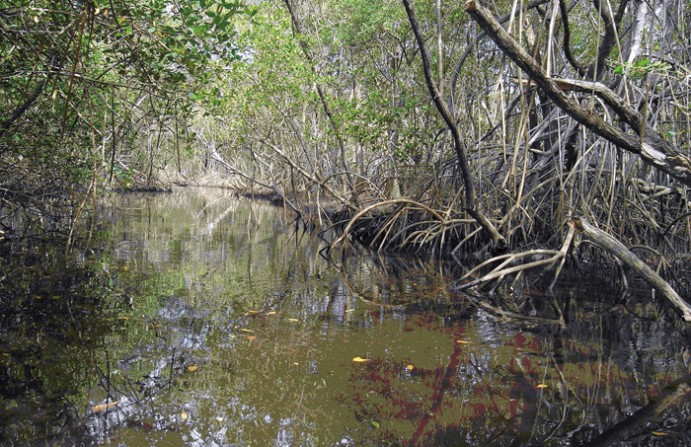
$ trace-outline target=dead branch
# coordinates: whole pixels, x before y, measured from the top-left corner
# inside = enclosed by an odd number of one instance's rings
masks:
[[[686,322],[691,322],[691,305],[678,295],[676,291],[651,268],[614,237],[590,224],[585,218],[576,218],[574,223],[578,231],[582,234],[598,247],[608,252],[620,260],[642,277],[656,290],[666,298],[676,307],[682,312],[682,317]]]

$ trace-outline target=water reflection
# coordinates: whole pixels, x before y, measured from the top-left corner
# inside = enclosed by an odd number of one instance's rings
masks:
[[[498,298],[469,297],[449,291],[457,267],[404,258],[383,258],[357,252],[332,253],[327,263],[320,241],[298,228],[282,210],[234,197],[220,190],[188,189],[161,196],[121,195],[103,212],[110,232],[108,245],[92,263],[116,306],[117,312],[106,313],[103,299],[92,302],[89,343],[78,335],[86,323],[62,317],[63,345],[81,354],[81,379],[69,382],[70,417],[60,445],[316,446],[449,445],[571,445],[595,439],[599,433],[623,421],[664,393],[663,385],[689,373],[682,354],[688,343],[685,327],[666,308],[642,295],[622,305],[576,277],[554,297],[523,289],[510,298],[517,310],[534,309],[529,319],[515,320],[495,311]],[[650,424],[626,435],[646,444],[681,445],[688,440],[688,394]],[[25,445],[42,440],[37,427],[6,410],[15,429],[2,431],[1,443]],[[11,353],[13,372],[22,364],[15,344],[42,324],[37,319],[22,327],[3,325],[3,353]],[[25,382],[13,387],[16,395],[29,389]],[[61,307],[54,312],[64,317],[69,311]],[[42,353],[55,348],[41,344]],[[45,375],[47,365],[36,366]]]

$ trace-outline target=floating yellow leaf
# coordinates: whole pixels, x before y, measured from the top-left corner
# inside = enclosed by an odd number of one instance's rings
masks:
[[[456,343],[459,344],[470,344],[473,342],[466,340],[456,340]]]
[[[366,362],[370,359],[363,358],[359,356],[357,356],[353,358],[352,361],[355,362],[361,363],[362,362]]]
[[[414,370],[415,368],[415,366],[411,364],[408,364],[406,367],[407,370],[410,371]]]
[[[251,310],[246,313],[247,316],[255,316],[261,313],[263,311],[255,310]]]
[[[188,419],[188,415],[187,413],[183,411],[180,416],[182,421],[186,421]]]
[[[110,402],[102,404],[98,404],[92,407],[92,411],[95,413],[100,413],[105,412],[105,411],[118,405],[120,401],[113,401],[115,402]]]
[[[344,312],[346,313],[350,313],[355,311],[357,309],[348,309]]]
[[[190,372],[194,372],[198,370],[198,365],[191,365],[187,367],[187,370]]]
[[[293,362],[293,365],[298,366],[299,366],[299,362]]]
[[[251,335],[247,336],[247,339],[250,341],[252,341],[256,339],[257,337],[254,335]]]
[[[276,315],[278,313],[275,311],[270,311],[265,314],[268,316]]]
[[[548,385],[546,384],[539,384],[538,383],[537,388],[540,389],[548,388]]]
[[[299,322],[299,320],[295,318],[288,318],[288,320],[286,321],[293,322]]]
[[[667,436],[670,434],[666,432],[655,431],[650,432],[655,436]]]
[[[242,332],[250,333],[254,333],[254,330],[243,328],[238,329]]]

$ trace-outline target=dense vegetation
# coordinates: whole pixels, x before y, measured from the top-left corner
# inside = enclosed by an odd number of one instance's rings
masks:
[[[71,228],[103,188],[162,188],[174,182],[216,182],[246,191],[273,194],[307,221],[324,226],[341,223],[343,232],[376,249],[412,250],[437,255],[477,253],[478,260],[494,257],[495,272],[479,278],[482,284],[534,267],[561,267],[582,230],[592,244],[580,244],[581,254],[609,251],[642,274],[641,256],[677,288],[687,289],[691,228],[689,190],[691,183],[691,62],[689,2],[666,0],[652,4],[641,0],[570,2],[565,0],[521,2],[352,0],[308,1],[130,1],[11,0],[0,9],[1,60],[0,179],[0,226],[7,234],[40,222],[43,228]],[[615,252],[602,245],[613,237],[625,244]],[[532,250],[511,255],[500,255],[507,250]]]

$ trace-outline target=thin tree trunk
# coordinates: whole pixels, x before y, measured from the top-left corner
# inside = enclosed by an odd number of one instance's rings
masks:
[[[465,191],[465,211],[473,217],[488,235],[492,238],[493,242],[498,249],[504,249],[507,244],[506,240],[475,203],[474,185],[470,175],[470,170],[458,127],[452,114],[432,78],[430,62],[424,44],[424,40],[421,35],[416,17],[410,4],[409,0],[402,0],[420,50],[426,81],[430,94],[435,105],[452,135],[454,147],[461,172]]]

